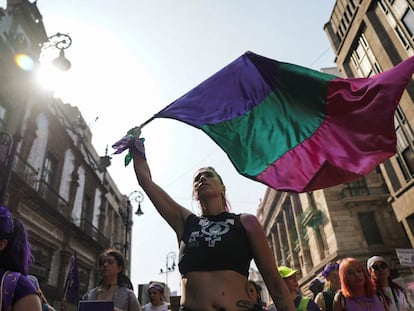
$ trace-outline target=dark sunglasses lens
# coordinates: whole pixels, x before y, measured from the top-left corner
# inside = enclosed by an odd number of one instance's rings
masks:
[[[381,263],[378,267],[378,265],[374,265],[373,264],[372,269],[376,271],[380,270],[380,268],[383,270],[387,268],[388,267],[385,263]]]

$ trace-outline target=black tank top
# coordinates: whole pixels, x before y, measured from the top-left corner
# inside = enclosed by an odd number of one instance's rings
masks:
[[[206,271],[229,270],[235,271],[246,276],[248,276],[252,253],[247,234],[240,221],[240,214],[225,212],[215,216],[207,216],[198,217],[192,214],[187,218],[182,239],[180,241],[179,262],[178,266],[181,274],[184,276],[188,273],[194,271]]]

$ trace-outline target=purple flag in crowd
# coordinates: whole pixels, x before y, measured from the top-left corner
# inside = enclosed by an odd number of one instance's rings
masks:
[[[67,302],[73,303],[77,302],[79,295],[79,278],[77,262],[77,254],[75,251],[71,258],[71,264],[67,279],[66,278],[65,291],[65,297]]]

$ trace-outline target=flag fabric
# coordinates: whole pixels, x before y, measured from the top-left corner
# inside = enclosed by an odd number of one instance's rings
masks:
[[[409,58],[387,71],[369,78],[341,78],[296,65],[270,59],[248,51],[243,55],[156,114],[152,118],[172,118],[186,123],[202,130],[222,148],[240,174],[263,183],[275,189],[284,191],[305,192],[349,182],[367,175],[380,163],[396,153],[396,137],[394,125],[394,114],[402,94],[414,72],[414,57]]]
[[[414,71],[414,57],[409,58],[387,71],[369,78],[341,78],[295,65],[276,61],[248,51],[226,67],[156,114],[154,118],[172,118],[186,123],[202,130],[214,140],[225,152],[239,173],[278,190],[304,192],[324,188],[351,181],[368,175],[377,165],[396,153],[396,137],[393,118],[396,107]]]
[[[64,301],[66,301],[72,303],[76,303],[79,297],[79,286],[80,288],[79,277],[77,259],[77,254],[75,251],[71,258],[71,263],[69,272],[66,281],[65,286]]]

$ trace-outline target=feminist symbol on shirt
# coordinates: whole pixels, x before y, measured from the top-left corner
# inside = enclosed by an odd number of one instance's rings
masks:
[[[223,221],[216,222],[205,219],[201,219],[199,223],[201,226],[201,231],[205,236],[205,241],[208,242],[208,246],[211,247],[215,247],[215,242],[220,241],[221,241],[221,236],[227,233],[230,229],[229,224],[233,225],[234,223],[234,219],[227,219]]]

